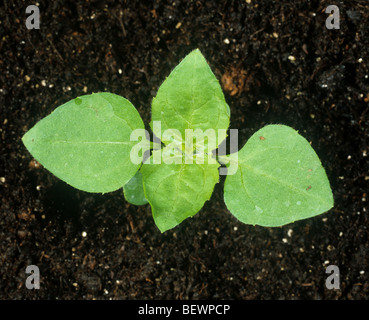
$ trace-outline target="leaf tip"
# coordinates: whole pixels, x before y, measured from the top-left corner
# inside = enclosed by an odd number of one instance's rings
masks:
[[[24,145],[28,151],[31,147],[31,143],[34,142],[34,138],[31,138],[30,134],[30,130],[29,130],[22,136],[21,140]]]
[[[156,220],[155,223],[157,227],[161,233],[162,234],[167,231],[171,229],[172,229],[172,227],[168,227],[163,225],[164,224],[159,223],[158,224]]]

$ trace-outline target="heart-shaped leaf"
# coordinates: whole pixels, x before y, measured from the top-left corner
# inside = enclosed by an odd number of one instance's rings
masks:
[[[316,216],[329,210],[333,205],[333,197],[328,179],[319,159],[309,143],[292,128],[282,125],[269,125],[256,132],[238,153],[238,171],[233,175],[228,175],[225,182],[224,195],[225,202],[230,212],[241,221],[248,224],[274,227],[284,225],[298,220]],[[232,154],[229,159],[232,161]]]
[[[204,132],[209,129],[214,130],[216,134],[215,137],[216,141],[209,141],[213,137],[205,137],[206,141],[196,141],[203,143],[205,152],[212,151],[207,149],[208,145],[217,147],[226,137],[226,131],[229,125],[230,111],[218,81],[200,51],[196,49],[186,56],[175,68],[160,87],[157,94],[152,103],[152,121],[150,125],[155,135],[161,139],[162,137],[161,133],[170,129],[175,129],[179,131],[181,135],[180,144],[185,141],[185,133],[186,129],[195,130],[201,130]],[[159,130],[153,125],[154,121],[158,121],[162,124]],[[161,140],[166,144],[172,142],[164,138]],[[222,129],[220,133],[217,130]]]
[[[218,170],[219,164],[208,164],[205,160],[203,164],[196,164],[196,158],[193,164],[177,163],[173,162],[168,164],[168,160],[165,149],[154,151],[151,160],[154,158],[158,159],[155,153],[159,153],[160,164],[144,164],[141,169],[144,183],[145,196],[151,205],[153,217],[156,224],[160,231],[164,232],[180,224],[183,220],[196,214],[203,206],[205,201],[209,200],[213,191],[215,185],[219,179],[219,175]]]
[[[130,162],[130,151],[137,141],[130,141],[131,132],[136,129],[144,129],[144,125],[140,116],[134,106],[126,99],[117,95],[109,93],[98,93],[89,95],[81,96],[62,105],[49,115],[40,121],[23,136],[23,142],[29,151],[42,165],[56,176],[76,188],[90,192],[108,192],[113,191],[123,186],[134,176],[140,165]]]

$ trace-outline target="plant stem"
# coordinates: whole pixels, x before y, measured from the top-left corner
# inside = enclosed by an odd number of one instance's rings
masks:
[[[149,141],[150,143],[150,147],[155,150],[161,149],[162,147],[161,143],[160,143]]]

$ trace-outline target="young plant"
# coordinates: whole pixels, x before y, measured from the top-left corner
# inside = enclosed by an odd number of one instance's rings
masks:
[[[213,152],[226,138],[230,120],[230,112],[219,83],[199,50],[194,50],[183,59],[162,84],[152,102],[152,120],[150,125],[154,135],[154,142],[150,141],[139,113],[129,101],[115,94],[104,92],[81,96],[64,104],[39,122],[23,136],[23,143],[36,160],[56,176],[74,187],[84,191],[106,193],[122,188],[127,201],[136,205],[150,204],[155,223],[162,233],[180,224],[183,220],[196,214],[211,197],[215,185],[219,180],[219,175],[228,169],[224,187],[224,200],[229,211],[239,220],[248,224],[275,227],[318,215],[327,211],[333,206],[333,198],[328,179],[318,157],[308,142],[293,129],[284,125],[268,125],[256,132],[240,150],[229,155],[219,155],[215,157]],[[228,168],[220,167],[220,163]]]

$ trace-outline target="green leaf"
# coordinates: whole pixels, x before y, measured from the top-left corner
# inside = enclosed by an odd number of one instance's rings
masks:
[[[199,129],[204,132],[209,129],[214,130],[218,135],[218,129],[224,130],[216,137],[217,141],[207,141],[205,137],[204,148],[206,153],[208,144],[215,145],[214,150],[226,137],[226,131],[229,125],[230,111],[218,81],[212,72],[201,52],[197,49],[188,54],[175,68],[160,87],[157,94],[152,103],[152,120],[150,124],[155,135],[161,138],[161,131],[154,126],[154,121],[160,121],[162,131],[175,128],[181,133],[180,145],[184,142],[185,132],[186,129]],[[163,137],[162,141],[166,144],[172,141]]]
[[[154,220],[160,231],[164,232],[180,224],[183,220],[196,214],[203,206],[205,201],[209,200],[213,191],[215,184],[219,181],[218,163],[214,164],[196,164],[196,161],[192,164],[185,164],[184,161],[180,164],[172,163],[167,165],[168,159],[166,156],[165,149],[153,152],[153,158],[155,153],[159,153],[161,164],[143,164],[141,171],[143,176],[145,195],[151,206]]]
[[[147,198],[146,200],[144,192],[142,174],[140,170],[138,170],[134,176],[133,176],[129,182],[124,185],[123,190],[125,198],[128,202],[134,205],[144,205],[148,203]]]
[[[140,116],[132,104],[126,99],[112,93],[96,93],[96,94],[81,96],[62,105],[49,115],[40,121],[21,138],[24,144],[35,159],[56,176],[76,188],[90,192],[108,192],[116,190],[126,184],[134,175],[141,164],[135,164],[130,161],[130,149],[138,142],[129,140],[132,131],[139,128],[144,129],[144,125]]]
[[[247,224],[275,227],[318,215],[327,211],[333,207],[333,195],[325,172],[317,155],[308,142],[293,129],[282,125],[270,125],[261,129],[253,135],[241,150],[230,158],[234,160],[238,157],[238,171],[233,175],[228,175],[225,182],[224,195],[225,202],[230,212],[241,221]]]

